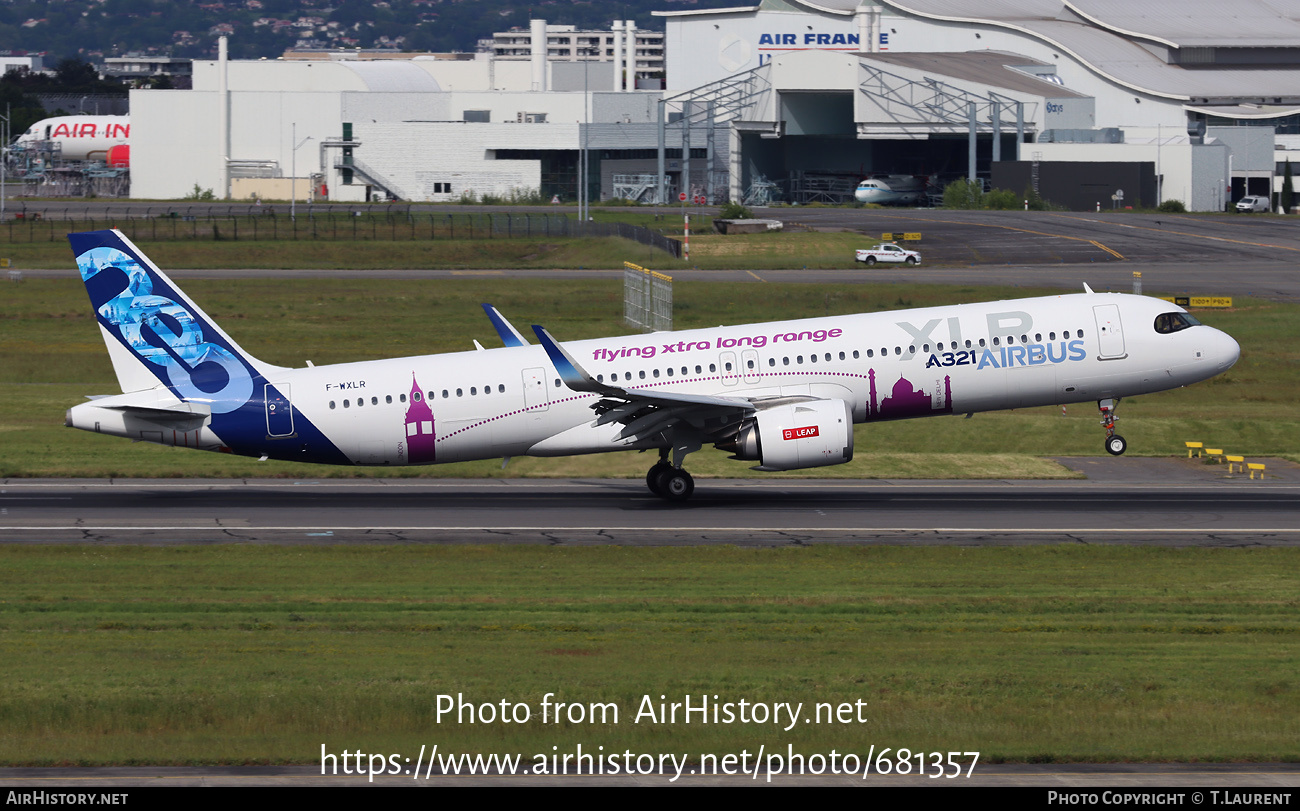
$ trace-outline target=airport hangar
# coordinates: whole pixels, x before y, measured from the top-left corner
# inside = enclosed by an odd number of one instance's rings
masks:
[[[857,179],[870,173],[980,177],[1017,191],[1034,184],[1044,196],[1074,208],[1181,201],[1191,210],[1222,210],[1228,201],[1277,189],[1289,134],[1300,133],[1300,11],[1273,0],[1241,0],[1227,17],[1206,0],[996,0],[763,0],[758,6],[665,13],[667,90],[636,90],[637,67],[629,54],[622,63],[547,60],[545,22],[536,21],[531,61],[426,57],[368,62],[343,53],[326,60],[196,61],[193,90],[133,90],[133,197],[180,198],[196,185],[236,199],[290,197],[353,201],[389,197],[414,201],[446,201],[531,190],[571,200],[576,196],[584,153],[590,199],[624,196],[647,201],[674,201],[679,190],[714,201],[743,198],[767,187],[792,202],[843,199]]]

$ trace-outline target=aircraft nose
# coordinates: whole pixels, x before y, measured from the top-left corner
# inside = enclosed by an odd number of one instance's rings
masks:
[[[1214,343],[1213,356],[1217,364],[1219,371],[1224,371],[1234,366],[1240,356],[1240,347],[1237,341],[1229,335],[1219,330],[1215,330],[1216,334]]]

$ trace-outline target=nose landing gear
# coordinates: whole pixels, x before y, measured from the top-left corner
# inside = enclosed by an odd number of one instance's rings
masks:
[[[1123,437],[1115,433],[1115,424],[1118,418],[1115,413],[1121,398],[1098,400],[1098,407],[1102,416],[1101,423],[1106,429],[1106,437],[1104,445],[1107,452],[1115,457],[1121,455],[1126,451],[1127,443]]]

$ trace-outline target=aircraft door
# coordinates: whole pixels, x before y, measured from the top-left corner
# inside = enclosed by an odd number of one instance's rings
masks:
[[[525,397],[525,406],[533,412],[547,411],[549,407],[546,374],[546,369],[540,368],[525,369],[522,373]]]
[[[267,383],[264,388],[264,396],[268,437],[286,437],[294,435],[293,416],[291,402],[290,384],[284,383],[277,387]]]
[[[721,378],[724,385],[734,385],[740,380],[740,374],[737,368],[737,358],[735,352],[728,351],[720,353],[719,361]]]
[[[1099,359],[1116,359],[1126,357],[1124,339],[1119,308],[1117,304],[1094,305],[1094,313],[1099,336]]]
[[[757,351],[753,349],[745,349],[741,355],[741,369],[745,383],[750,384],[760,383],[761,371],[759,357]]]

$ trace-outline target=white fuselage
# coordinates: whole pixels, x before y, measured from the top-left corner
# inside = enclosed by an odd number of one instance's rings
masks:
[[[855,201],[866,204],[893,205],[909,205],[921,202],[925,195],[925,180],[903,176],[890,176],[886,178],[869,178],[861,182],[855,190]]]
[[[854,423],[1108,399],[1181,387],[1217,374],[1234,364],[1240,351],[1231,336],[1201,325],[1164,335],[1152,328],[1157,315],[1183,310],[1162,300],[1119,294],[1071,294],[1056,296],[566,342],[564,346],[593,378],[625,389],[745,398],[797,397],[846,401]],[[268,399],[266,454],[286,459],[274,449],[297,434],[283,415],[296,411],[328,437],[353,464],[402,465],[526,455],[553,456],[657,446],[654,440],[617,439],[620,424],[596,425],[592,407],[601,395],[568,389],[541,345],[292,369],[267,368],[264,378],[294,406],[274,413]],[[75,426],[132,436],[128,415],[96,407],[119,399],[115,396],[72,408]],[[209,428],[194,424],[165,434],[133,438],[211,449],[227,444]],[[161,386],[155,390],[161,408],[177,399]],[[139,406],[142,392],[120,396]],[[189,406],[203,407],[201,398],[188,398]]]
[[[129,145],[130,121],[129,116],[98,116],[80,115],[48,118],[34,124],[15,140],[19,144],[47,141],[59,144],[61,157],[67,160],[106,160],[109,150],[116,145]]]

